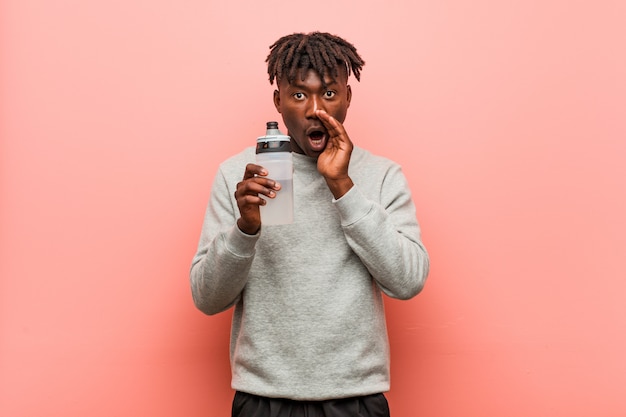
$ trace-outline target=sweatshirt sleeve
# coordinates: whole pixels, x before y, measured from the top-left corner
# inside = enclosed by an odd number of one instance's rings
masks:
[[[368,199],[355,184],[351,190],[339,199],[333,201],[339,213],[344,233],[349,244],[367,268],[383,292],[393,298],[408,299],[418,294],[422,289],[429,271],[429,257],[421,239],[421,233],[410,191],[405,177],[399,165],[392,165],[387,171],[382,183],[379,202]]]
[[[248,274],[255,252],[255,246],[260,234],[252,235],[243,234],[236,225],[236,219],[238,215],[238,210],[230,197],[235,193],[229,190],[227,182],[220,169],[214,180],[210,199],[205,215],[199,243],[197,251],[193,259],[190,274],[190,280],[192,296],[196,307],[206,314],[216,314],[229,308],[237,302],[248,278]]]

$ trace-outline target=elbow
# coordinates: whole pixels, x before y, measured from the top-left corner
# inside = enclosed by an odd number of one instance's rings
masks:
[[[224,311],[231,307],[235,302],[224,305],[195,295],[192,297],[195,307],[203,313],[209,316],[215,315]]]
[[[391,287],[386,287],[378,281],[379,288],[387,295],[392,298],[400,300],[408,300],[414,297],[420,293],[424,287],[425,281],[425,277],[416,278],[412,278],[405,281],[401,284]]]
[[[428,254],[422,246],[422,253],[418,261],[415,266],[413,274],[413,283],[411,294],[409,298],[411,298],[419,294],[423,289],[425,285],[430,269],[430,259]]]
[[[212,316],[226,310],[236,302],[226,302],[224,298],[216,297],[215,292],[206,291],[202,291],[198,288],[197,288],[192,284],[191,290],[193,302],[196,308],[206,315]]]
[[[202,297],[199,296],[192,291],[192,297],[195,307],[203,313],[207,315],[213,315],[218,313],[211,303]]]
[[[400,300],[408,300],[418,295],[424,288],[429,271],[429,260],[427,256],[415,265],[407,275],[403,286],[402,284],[399,288],[392,296]]]
[[[423,290],[425,283],[425,277],[413,280],[409,283],[403,286],[402,289],[397,292],[396,293],[394,298],[401,300],[407,300],[411,299],[419,294]]]
[[[238,302],[242,289],[230,281],[222,282],[209,274],[205,274],[205,269],[197,265],[191,269],[190,278],[190,288],[193,302],[196,308],[207,315],[214,315],[227,310]]]
[[[229,299],[224,296],[220,296],[219,292],[210,291],[206,288],[202,289],[194,285],[192,280],[191,290],[193,303],[194,303],[195,307],[203,313],[210,316],[215,315],[224,311],[236,304],[238,297],[233,300],[228,301]]]
[[[191,294],[193,302],[196,308],[206,315],[214,315],[223,310],[216,308],[216,304],[210,295],[212,293],[205,288],[196,281],[192,274],[191,281]]]
[[[189,278],[190,290],[193,302],[196,308],[206,315],[213,315],[219,312],[216,305],[213,294],[214,292],[204,274],[204,262],[199,262],[192,265]]]

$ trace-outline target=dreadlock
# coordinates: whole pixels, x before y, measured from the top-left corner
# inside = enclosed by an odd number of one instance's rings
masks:
[[[276,78],[277,82],[285,76],[290,84],[294,81],[300,69],[312,69],[318,73],[323,83],[326,75],[330,72],[331,78],[337,78],[339,67],[345,67],[348,77],[352,72],[356,79],[360,81],[360,71],[365,63],[358,54],[355,47],[350,43],[339,37],[328,33],[314,32],[308,34],[296,33],[282,37],[270,47],[270,52],[267,58],[268,70],[270,85]]]

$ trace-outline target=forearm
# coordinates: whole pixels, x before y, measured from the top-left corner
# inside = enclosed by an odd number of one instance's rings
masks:
[[[190,283],[193,300],[198,309],[207,314],[215,314],[228,308],[237,302],[238,298],[248,279],[248,274],[255,252],[255,247],[259,234],[249,235],[242,232],[236,225],[237,208],[232,200],[233,190],[227,186],[233,181],[225,179],[224,172],[220,169],[215,177],[211,192],[211,197],[205,215],[197,251],[192,261],[190,276]]]
[[[254,255],[254,245],[258,236],[247,236],[235,226],[227,232],[218,235],[200,249],[193,260],[190,274],[192,297],[197,308],[207,314],[215,314],[225,310],[236,302],[248,279],[248,274]]]
[[[384,292],[391,297],[402,299],[408,299],[420,292],[424,285],[429,269],[429,260],[428,255],[421,241],[419,226],[415,217],[413,205],[409,195],[400,195],[390,209],[386,210],[382,205],[368,199],[355,187],[339,201],[335,201],[342,217],[342,226],[348,243],[364,264]]]
[[[348,192],[352,188],[354,184],[352,180],[348,175],[344,178],[334,180],[326,178],[325,180],[329,188],[335,199],[339,199]]]

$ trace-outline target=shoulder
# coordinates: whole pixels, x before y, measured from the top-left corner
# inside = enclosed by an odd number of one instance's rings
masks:
[[[388,158],[374,154],[369,151],[355,145],[351,158],[350,167],[352,171],[351,175],[359,175],[363,174],[371,176],[374,175],[386,175],[390,172],[396,172],[401,171],[400,165],[394,161]]]
[[[400,165],[396,162],[388,158],[373,154],[369,151],[355,147],[353,153],[350,163],[350,175],[353,181],[366,196],[375,201],[392,200],[401,194],[405,194],[409,192],[408,183]]]

